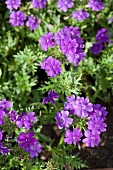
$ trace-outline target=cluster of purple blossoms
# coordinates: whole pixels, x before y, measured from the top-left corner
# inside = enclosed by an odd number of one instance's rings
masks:
[[[48,32],[50,33],[47,33],[44,35],[40,37],[39,42],[41,46],[44,51],[47,51],[50,46],[51,48],[54,47],[55,43],[54,42],[54,38],[52,32]]]
[[[72,17],[78,21],[82,21],[87,19],[89,17],[89,13],[84,11],[85,10],[81,9],[75,12],[72,12]]]
[[[103,44],[99,42],[94,42],[96,43],[93,43],[92,47],[90,49],[91,52],[96,55],[100,53],[103,48]]]
[[[31,3],[33,6],[33,7],[37,9],[38,8],[42,9],[46,6],[47,0],[32,0]]]
[[[44,104],[48,104],[46,103],[51,102],[53,104],[55,104],[54,98],[59,98],[59,96],[54,90],[50,90],[47,97],[44,97],[42,103]]]
[[[108,32],[105,28],[101,28],[100,31],[99,29],[96,35],[96,40],[102,43],[109,42]]]
[[[96,55],[96,54],[100,53],[103,48],[103,43],[105,43],[109,42],[109,39],[108,32],[105,28],[101,28],[100,31],[99,29],[96,35],[96,41],[98,42],[93,43],[92,47],[90,49],[91,52]]]
[[[9,23],[13,26],[23,26],[24,24],[25,19],[26,21],[26,16],[23,12],[19,10],[20,11],[12,11],[10,15],[10,18]]]
[[[64,28],[54,34],[54,37],[53,34],[51,32],[47,33],[41,37],[40,36],[39,42],[43,50],[47,51],[49,47],[54,47],[55,45],[60,47],[61,52],[66,56],[69,63],[74,63],[74,66],[77,66],[80,61],[83,60],[84,60],[85,55],[86,55],[84,51],[83,50],[84,47],[83,40],[80,36],[80,32],[78,28],[79,27],[72,27],[74,26],[67,27],[69,26],[64,26]]]
[[[38,152],[39,154],[42,150],[42,146],[43,145],[39,144],[38,140],[34,137],[34,132],[31,132],[31,131],[27,133],[22,132],[18,137],[17,141],[20,145],[20,148],[24,148],[25,151],[30,153],[30,156],[31,158],[36,157],[38,156]]]
[[[80,141],[82,136],[83,136],[81,131],[79,129],[75,128],[74,127],[73,131],[69,130],[70,129],[66,130],[66,132],[64,142],[66,142],[68,144],[72,144],[76,145],[76,143]]]
[[[24,128],[29,130],[33,124],[33,121],[34,123],[37,119],[34,115],[35,113],[34,112],[30,112],[29,114],[23,112],[22,115],[23,116],[19,116],[16,121],[16,124],[18,128],[24,127]]]
[[[41,68],[45,70],[46,70],[48,76],[52,77],[56,77],[55,76],[60,74],[62,70],[61,65],[60,67],[61,63],[59,60],[58,60],[54,58],[51,57],[53,56],[49,56],[49,57],[44,59],[44,61],[40,63]]]
[[[70,128],[68,127],[72,124],[73,120],[74,119],[67,117],[69,116],[69,112],[67,111],[63,110],[60,112],[56,112],[56,114],[55,118],[57,122],[56,123],[59,129],[66,128],[64,129]]]
[[[105,122],[104,122],[106,119],[107,112],[105,107],[101,107],[101,105],[99,104],[94,104],[90,103],[88,98],[80,97],[79,96],[75,98],[75,95],[72,95],[66,98],[67,102],[64,103],[64,110],[62,110],[60,114],[60,112],[57,112],[55,118],[57,122],[56,123],[59,129],[65,128],[66,130],[66,132],[64,142],[66,142],[68,144],[75,144],[80,140],[82,136],[82,132],[79,129],[75,128],[72,131],[69,129],[73,122],[74,122],[74,118],[69,118],[69,114],[73,115],[73,116],[75,115],[83,119],[85,118],[87,128],[84,133],[85,138],[82,141],[87,145],[85,146],[89,146],[93,147],[98,145],[100,140],[100,134],[105,131],[107,126]]]
[[[10,10],[14,9],[18,9],[19,8],[21,4],[21,0],[6,0],[5,2],[8,9]]]
[[[10,101],[6,101],[6,99],[2,98],[4,99],[0,100],[0,124],[3,125],[4,123],[4,115],[5,117],[8,113],[9,112],[8,109],[12,107],[12,103]]]
[[[103,122],[106,120],[106,116],[108,112],[107,112],[105,107],[101,107],[101,105],[99,104],[94,104],[93,106],[93,110],[94,111],[90,112],[88,119],[88,130],[86,130],[84,134],[86,138],[84,139],[83,140],[84,143],[86,143],[86,146],[92,146],[90,147],[98,146],[100,140],[100,136],[101,132],[102,132],[106,131],[106,127],[107,127],[106,123]]]
[[[104,9],[104,5],[101,0],[89,0],[88,5],[90,9],[91,7],[92,11],[99,11]]]
[[[83,118],[88,117],[89,113],[89,112],[93,111],[93,104],[89,102],[89,99],[87,98],[84,99],[84,97],[80,97],[78,96],[75,100],[75,95],[72,95],[66,98],[67,102],[64,103],[64,110],[69,110],[70,112],[70,114],[74,114],[78,116],[78,117],[82,117]]]
[[[12,103],[3,98],[4,99],[0,100],[0,124],[4,125],[4,116],[6,116],[6,118],[11,120],[12,123],[16,123],[17,127],[19,128],[24,127],[24,128],[29,130],[33,124],[37,119],[34,115],[35,114],[34,112],[30,112],[29,114],[23,112],[22,115],[23,116],[19,116],[15,110],[11,110],[12,108]],[[42,146],[34,136],[34,132],[30,132],[26,133],[22,132],[19,136],[17,140],[17,141],[20,145],[20,148],[24,148],[25,151],[30,153],[30,156],[31,158],[36,157],[38,156],[38,152],[39,154],[42,150]],[[0,131],[0,153],[4,155],[9,152],[8,148],[3,146],[1,141],[2,141],[3,136],[1,128]]]
[[[27,21],[26,24],[27,27],[30,27],[30,30],[34,30],[38,28],[38,19],[33,16],[29,16]]]
[[[65,12],[69,9],[67,8],[72,8],[74,6],[74,2],[73,4],[72,0],[58,0],[57,6],[61,11]]]
[[[69,63],[74,63],[74,66],[77,66],[80,61],[83,60],[84,60],[85,54],[85,52],[83,50],[84,47],[83,40],[80,36],[80,32],[78,28],[79,27],[72,27],[74,26],[67,27],[69,26],[64,26],[64,28],[60,30],[61,31],[55,33],[54,38],[56,42],[56,46],[57,45],[59,46],[62,53],[66,56]]]

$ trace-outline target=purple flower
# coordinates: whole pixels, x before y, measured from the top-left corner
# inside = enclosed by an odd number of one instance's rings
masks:
[[[84,97],[79,97],[79,95],[76,99],[75,108],[75,114],[80,117],[84,118],[89,116],[89,113],[93,111],[93,104],[89,102],[89,99],[87,98],[84,99]]]
[[[11,108],[12,107],[12,103],[9,101],[7,101],[4,97],[1,101],[0,99],[0,109],[1,109],[7,112],[6,109]]]
[[[2,98],[4,99],[0,100],[0,124],[3,125],[4,123],[4,116],[8,114],[9,111],[7,110],[12,107],[12,103],[10,101],[6,101],[6,99]]]
[[[50,90],[47,97],[44,97],[44,98],[42,102],[44,104],[50,102],[53,104],[55,104],[54,98],[59,98],[59,95],[58,94],[53,91],[55,90]]]
[[[26,24],[27,27],[30,27],[30,30],[36,30],[38,27],[38,19],[33,16],[29,16],[27,21]]]
[[[104,4],[100,1],[102,0],[89,0],[88,3],[89,8],[93,9],[91,10],[94,11],[99,11],[104,9]]]
[[[22,116],[18,117],[17,121],[16,119],[16,124],[18,128],[21,128],[23,125],[24,128],[29,130],[33,124],[33,122],[34,122],[38,119],[33,115],[36,113],[33,112],[28,113],[30,114],[24,113],[22,113]]]
[[[56,114],[55,118],[57,122],[56,123],[59,129],[65,128],[65,129],[69,128],[69,125],[71,125],[73,121],[73,119],[68,117],[69,116],[69,112],[67,111],[62,110],[61,112],[56,112]]]
[[[60,67],[61,63],[59,60],[58,60],[54,58],[51,57],[53,56],[49,56],[49,57],[44,59],[44,61],[40,63],[41,68],[46,70],[48,76],[52,77],[56,77],[55,76],[60,74],[62,70],[61,65]]]
[[[9,152],[8,148],[3,146],[1,141],[0,144],[0,153],[3,155],[7,155],[5,154]]]
[[[31,3],[33,6],[33,7],[37,9],[38,8],[43,9],[45,6],[47,2],[47,0],[32,0]]]
[[[106,115],[109,113],[107,112],[105,107],[101,107],[101,105],[99,104],[94,104],[93,107],[93,112],[90,112],[89,117],[89,119],[93,119],[92,120],[97,118],[100,117],[103,121],[106,120]]]
[[[88,98],[83,99],[85,98],[84,97],[80,97],[78,96],[75,100],[75,96],[73,95],[70,96],[66,98],[67,100],[68,101],[64,103],[64,110],[70,110],[71,115],[72,114],[75,114],[80,117],[84,118],[89,116],[89,113],[93,111],[93,104],[90,103]]]
[[[107,127],[106,123],[102,122],[105,121],[99,117],[95,117],[97,118],[91,119],[88,121],[88,129],[92,131],[92,133],[99,133],[100,134],[102,132],[106,131],[106,127]]]
[[[66,130],[66,132],[64,142],[66,142],[68,144],[72,144],[72,142],[75,146],[77,142],[81,140],[82,134],[82,133],[79,129],[75,128],[74,127],[73,131],[69,130],[70,129]]]
[[[10,15],[10,18],[9,23],[13,26],[23,26],[24,24],[24,20],[26,20],[26,15],[21,11],[12,11]]]
[[[96,35],[96,40],[102,43],[107,42],[109,42],[108,32],[105,28],[101,28],[100,31],[99,29]]]
[[[84,134],[86,137],[87,138],[83,139],[83,142],[87,145],[85,146],[89,147],[92,146],[90,147],[98,146],[100,139],[99,133],[98,132],[92,133],[92,131],[88,130],[86,130]]]
[[[79,32],[78,27],[74,27],[70,26],[70,27],[65,26],[63,29],[56,33],[55,34],[54,39],[56,40],[56,44],[61,47],[60,48],[60,49],[63,54],[66,55],[68,62],[71,63],[73,62],[75,67],[76,66],[77,66],[80,61],[83,60],[84,60],[85,54],[85,52],[83,50],[84,47],[83,40],[80,36],[80,30]]]
[[[5,2],[7,6],[7,8],[11,10],[14,9],[18,9],[19,8],[21,4],[21,0],[6,0]]]
[[[41,147],[42,149],[42,145],[38,143],[38,141],[34,136],[34,132],[30,132],[26,133],[22,132],[18,137],[17,141],[20,145],[20,148],[24,148],[25,151],[30,153],[30,156],[31,158],[39,156],[38,155],[38,152],[39,154],[42,150]]]
[[[25,148],[25,151],[30,153],[30,157],[33,158],[38,156],[38,153],[42,152],[42,145],[38,143],[38,141],[32,145],[29,146],[29,148]]]
[[[19,116],[15,110],[11,110],[8,114],[8,118],[11,119],[12,124],[13,123],[17,120]]]
[[[72,8],[74,6],[74,2],[73,4],[72,0],[58,0],[57,7],[60,8],[61,11],[65,12],[69,9],[67,8]]]
[[[81,21],[85,20],[89,17],[89,13],[84,11],[85,10],[81,10],[81,9],[75,12],[72,12],[72,17],[79,21]]]
[[[90,49],[91,52],[96,55],[96,54],[100,53],[103,48],[103,47],[102,43],[98,42],[97,42],[95,43],[94,43]]]
[[[40,37],[39,42],[41,46],[41,48],[45,51],[47,51],[50,46],[51,48],[54,47],[55,43],[54,42],[54,38],[52,32],[48,32],[50,33],[47,33],[44,35]]]
[[[75,95],[70,95],[72,96],[66,97],[67,102],[64,103],[64,110],[70,110],[70,114],[74,114],[75,112],[75,106],[74,108],[75,104],[75,100],[76,102]]]
[[[27,133],[21,132],[21,133],[18,137],[17,141],[20,145],[20,148],[28,148],[35,143],[37,143],[37,140],[34,136],[34,132],[31,131]]]

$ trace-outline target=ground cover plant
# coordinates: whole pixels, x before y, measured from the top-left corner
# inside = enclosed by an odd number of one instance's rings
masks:
[[[109,114],[105,106],[96,101],[102,101],[108,103],[113,93],[113,4],[113,0],[35,0],[1,0],[0,3],[0,88],[0,166],[1,170],[32,170],[66,170],[67,168],[76,169],[86,168],[88,167],[77,154],[76,151],[80,144],[84,143],[86,147],[98,147],[102,134],[107,130],[106,117]]]

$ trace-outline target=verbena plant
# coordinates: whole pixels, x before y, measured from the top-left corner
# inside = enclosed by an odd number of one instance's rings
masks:
[[[113,25],[112,0],[100,2],[102,0],[86,0],[82,1],[78,0],[35,0],[29,1],[13,0],[0,1],[0,21],[1,25],[0,32],[0,107],[0,168],[3,170],[17,169],[28,170],[60,170],[67,169],[68,165],[73,170],[87,167],[75,152],[78,144],[82,142],[88,147],[94,147],[99,145],[100,138],[100,134],[105,131],[107,126],[105,122],[107,113],[106,108],[99,104],[95,104],[97,99],[101,101],[108,102],[113,92]]]

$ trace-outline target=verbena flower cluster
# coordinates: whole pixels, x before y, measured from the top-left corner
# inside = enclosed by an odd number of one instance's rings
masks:
[[[84,11],[83,9],[79,9],[78,11],[74,12],[72,12],[72,17],[78,21],[82,21],[87,19],[89,17],[89,13]]]
[[[31,3],[33,6],[33,7],[37,9],[38,8],[42,9],[46,6],[47,0],[32,0]]]
[[[26,14],[22,11],[17,8],[19,8],[21,4],[21,0],[7,0],[5,1],[7,8],[11,10],[10,14],[9,18],[10,16],[9,23],[13,26],[19,26],[17,27],[22,26],[24,26],[26,23],[26,26],[30,28],[30,30],[34,30],[38,28],[38,19],[33,16],[32,15],[28,16],[28,20]],[[37,3],[35,2],[39,3],[39,1],[33,1],[33,2]],[[46,3],[42,2],[42,5]],[[17,11],[14,11],[15,8]],[[27,22],[26,20],[27,18]],[[41,1],[40,2],[41,4]]]
[[[49,47],[59,46],[60,49],[62,53],[66,56],[69,63],[73,63],[75,67],[76,66],[77,66],[81,60],[84,60],[85,54],[84,50],[83,49],[84,47],[83,40],[80,36],[80,32],[78,28],[79,27],[75,27],[69,26],[71,27],[65,26],[64,27],[64,28],[54,34],[54,35],[50,32],[46,34],[41,37],[40,36],[39,42],[42,48],[46,51],[47,51]]]
[[[30,153],[30,156],[31,158],[36,157],[38,156],[38,152],[39,154],[42,150],[42,148],[41,143],[40,145],[38,141],[34,136],[34,132],[31,131],[27,133],[23,132],[19,135],[17,141],[20,145],[20,148],[24,148],[25,151]]]
[[[56,116],[55,117],[58,128],[60,129],[64,128],[66,131],[64,141],[65,142],[68,144],[75,144],[79,141],[82,140],[86,145],[91,147],[98,146],[100,139],[100,133],[106,131],[106,127],[107,127],[106,123],[104,122],[106,119],[107,112],[105,107],[101,107],[101,105],[99,104],[94,104],[90,103],[88,98],[80,97],[75,97],[75,95],[72,95],[66,98],[67,101],[64,104],[64,110],[63,110],[60,112],[56,112]],[[74,123],[75,122],[77,117],[81,120],[81,119],[85,121],[85,130],[83,134],[82,135],[81,129],[77,128]],[[83,139],[80,138],[84,135],[86,137]],[[71,126],[71,131],[70,129]],[[73,131],[72,129],[73,126]]]
[[[73,4],[72,0],[58,0],[57,6],[61,11],[65,12],[69,9],[67,8],[72,8],[74,6],[74,2]]]
[[[48,104],[46,103],[51,102],[53,104],[55,104],[55,102],[54,98],[59,98],[59,96],[54,90],[50,90],[47,97],[44,97],[42,103],[44,104]]]
[[[19,8],[21,4],[21,0],[6,0],[5,2],[7,7],[9,10],[18,9]]]
[[[44,61],[40,63],[41,68],[45,70],[46,70],[48,76],[52,77],[56,77],[55,76],[60,74],[62,70],[61,66],[61,62],[60,61],[56,59],[51,56],[49,56],[49,57],[44,59]]]
[[[50,33],[47,33],[40,37],[39,40],[38,40],[41,46],[44,51],[47,51],[50,46],[51,48],[54,47],[55,43],[54,42],[54,38],[52,32],[48,32]]]
[[[5,119],[7,119],[11,121],[11,123],[15,123],[15,125],[19,128],[23,128],[29,130],[30,130],[33,125],[33,124],[37,119],[34,115],[36,114],[33,112],[31,112],[28,114],[24,112],[23,112],[21,116],[17,114],[18,113],[14,110],[12,110],[12,106],[13,106],[11,102],[3,98],[4,99],[0,100],[0,124],[3,125],[5,124],[4,118],[5,117],[6,117]],[[21,133],[18,137],[17,141],[20,145],[20,148],[24,148],[25,151],[30,153],[30,156],[31,158],[36,157],[38,156],[38,152],[39,154],[42,150],[42,146],[34,136],[34,132],[30,131],[26,132],[21,132]],[[8,148],[3,146],[2,144],[3,134],[2,130],[0,128],[0,153],[4,155],[9,152],[9,150]]]
[[[108,31],[104,28],[100,28],[102,29],[99,29],[96,35],[96,41],[92,46],[90,49],[92,53],[96,55],[96,54],[100,53],[104,46],[104,43],[108,43],[109,41]]]
[[[91,10],[94,11],[99,11],[104,9],[104,5],[101,0],[89,0],[88,3],[89,8],[93,9]]]

